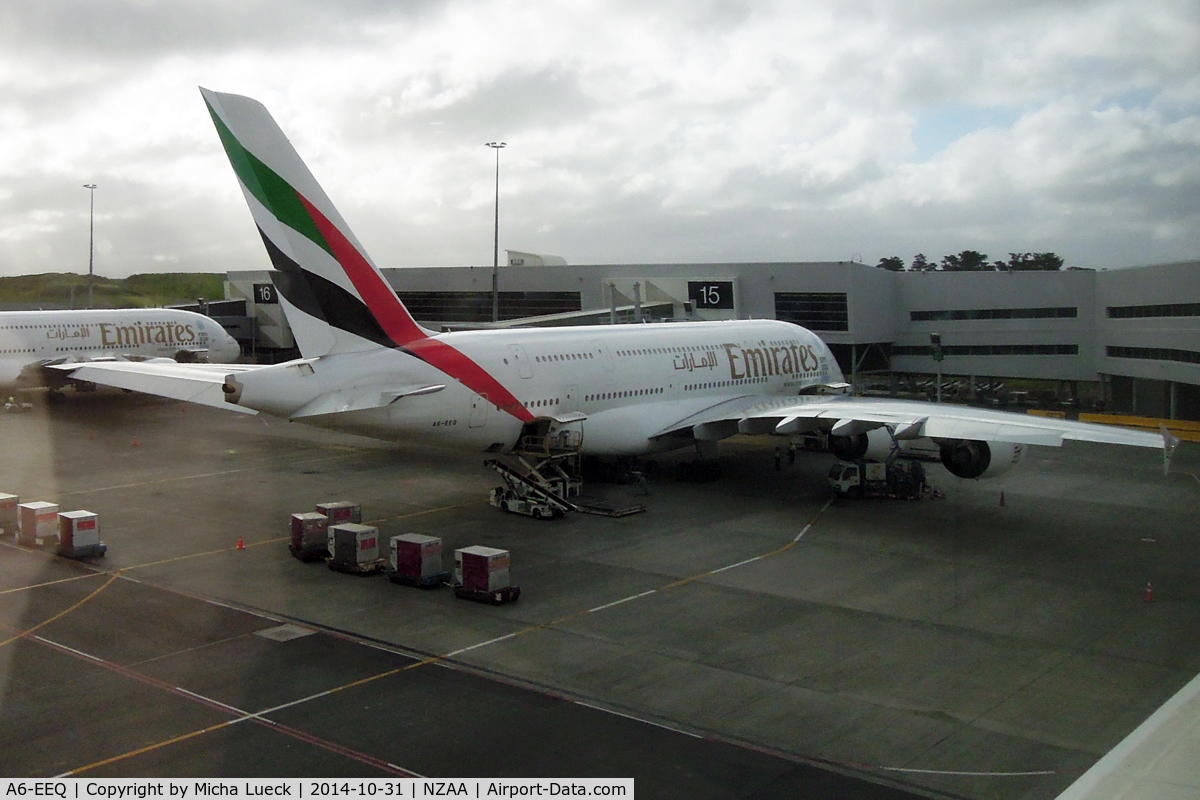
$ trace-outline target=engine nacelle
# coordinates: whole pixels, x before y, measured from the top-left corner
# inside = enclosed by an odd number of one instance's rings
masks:
[[[1023,459],[1025,450],[1022,444],[968,440],[950,440],[940,442],[941,458],[943,464],[950,473],[958,477],[968,479],[994,478],[1004,474]]]
[[[885,462],[891,454],[893,447],[892,440],[886,429],[881,427],[867,432],[850,436],[829,436],[829,450],[838,458],[845,461],[863,460]]]

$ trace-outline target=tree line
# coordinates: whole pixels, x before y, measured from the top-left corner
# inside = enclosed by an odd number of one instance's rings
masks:
[[[1055,271],[1063,269],[1064,259],[1052,252],[1036,253],[1009,253],[1008,261],[997,260],[989,262],[989,255],[973,250],[965,250],[959,253],[944,256],[939,263],[932,262],[922,253],[918,253],[907,267],[902,259],[897,256],[881,258],[876,267],[890,271],[962,271]]]

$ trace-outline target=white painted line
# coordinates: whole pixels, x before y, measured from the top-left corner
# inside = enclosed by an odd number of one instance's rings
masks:
[[[427,776],[415,772],[410,769],[399,766],[389,762],[386,762],[387,766],[399,772],[402,772],[415,778],[420,779],[425,779]]]
[[[603,610],[628,602],[657,593],[658,589],[653,589],[609,603],[589,609],[584,613],[594,613]]]
[[[698,739],[704,739],[703,736],[693,733],[668,725],[651,721],[598,706],[579,700],[572,701],[578,705],[605,713],[670,731]]]
[[[33,636],[34,639],[55,648],[61,649],[96,662],[104,663],[104,659],[92,655],[44,638],[40,636]]]
[[[215,705],[232,713],[243,716],[245,718],[251,718],[258,716],[239,708],[193,692],[175,685],[174,690],[207,704]]]
[[[764,556],[761,555],[727,566],[712,570],[708,574],[713,575],[739,567],[762,559]]]
[[[103,487],[66,492],[55,494],[56,498],[133,488],[144,486],[190,480],[195,480],[204,478],[237,474],[248,471],[253,468],[247,468],[181,476],[150,481]]]
[[[806,533],[810,530],[814,523],[811,522],[807,524],[793,540],[793,544],[799,542]],[[814,521],[820,517],[830,506],[834,501],[835,497],[832,495],[814,518]]]
[[[451,652],[441,658],[451,658],[458,655],[512,638],[520,634],[516,632],[489,640]]]

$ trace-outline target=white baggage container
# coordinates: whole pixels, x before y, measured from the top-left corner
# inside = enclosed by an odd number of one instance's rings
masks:
[[[412,578],[431,578],[443,573],[442,540],[438,537],[411,533],[391,537],[389,541],[389,566],[397,574]]]
[[[100,544],[100,531],[98,514],[84,510],[79,510],[59,513],[59,537],[60,547],[67,550],[72,550]]]
[[[481,546],[466,547],[455,550],[455,583],[469,590],[483,592],[492,592],[508,588],[511,584],[509,551]]]
[[[8,535],[15,535],[19,527],[19,516],[18,512],[19,496],[14,494],[0,493],[0,533]]]
[[[58,504],[39,501],[19,504],[20,520],[20,543],[29,546],[42,546],[56,539],[58,535],[58,518],[59,508]]]
[[[328,548],[333,560],[339,564],[346,566],[364,566],[379,561],[378,531],[377,527],[353,523],[345,523],[337,525],[330,525],[328,529]]]
[[[326,515],[329,526],[345,523],[354,523],[358,524],[362,523],[361,505],[348,501],[329,501],[331,502],[318,503],[315,508],[315,512]]]

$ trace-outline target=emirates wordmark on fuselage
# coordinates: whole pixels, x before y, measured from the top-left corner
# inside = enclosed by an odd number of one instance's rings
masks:
[[[66,379],[65,373],[47,374],[46,365],[116,359],[164,359],[218,363],[232,363],[240,354],[239,344],[210,318],[186,310],[157,308],[135,309],[41,310],[0,313],[0,389],[56,384]]]
[[[716,441],[734,434],[794,434],[821,429],[829,433],[844,457],[885,454],[900,440],[930,438],[939,445],[948,470],[966,478],[1000,474],[1021,458],[1025,445],[1060,445],[1066,438],[1173,450],[1172,437],[1118,428],[947,405],[814,394],[845,388],[843,376],[827,345],[812,332],[787,322],[764,320],[621,325],[434,333],[417,325],[265,108],[251,98],[200,90],[273,265],[281,302],[303,357],[285,364],[220,370],[208,365],[109,364],[78,367],[76,377],[249,413],[263,412],[315,425],[394,440],[421,438],[452,447],[491,452],[510,450],[530,423],[579,427],[585,454],[636,455]]]

